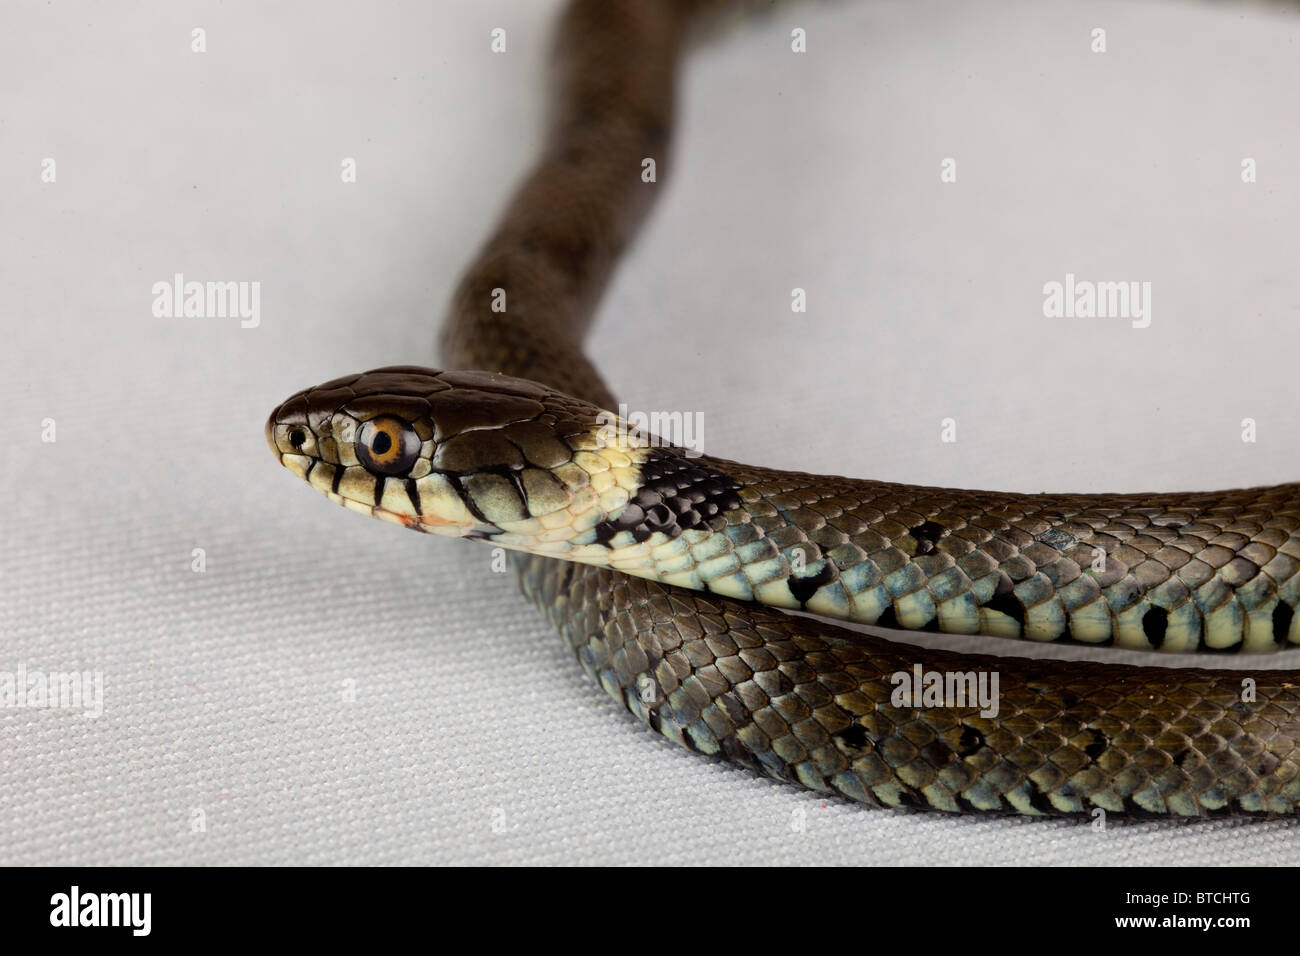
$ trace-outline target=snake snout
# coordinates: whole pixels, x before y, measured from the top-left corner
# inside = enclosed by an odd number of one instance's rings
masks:
[[[288,465],[291,458],[313,458],[318,456],[315,430],[308,416],[308,406],[305,392],[299,392],[280,404],[270,414],[265,425],[265,434],[269,446],[282,464]]]
[[[276,416],[279,410],[279,406],[272,412],[268,418],[265,425],[265,434],[266,440],[272,452],[276,455],[277,459],[280,457],[280,451],[275,440],[275,434]]]

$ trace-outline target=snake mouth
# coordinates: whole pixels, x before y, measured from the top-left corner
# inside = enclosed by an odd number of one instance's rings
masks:
[[[443,518],[434,514],[412,514],[392,510],[370,500],[357,499],[331,490],[321,489],[329,500],[350,510],[419,532],[459,538],[479,538],[496,530]]]

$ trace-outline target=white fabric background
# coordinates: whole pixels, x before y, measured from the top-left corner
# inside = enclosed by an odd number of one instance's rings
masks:
[[[103,718],[56,710],[0,710],[0,859],[12,863],[1208,863],[1293,861],[1296,831],[1286,823],[1088,825],[873,812],[791,789],[679,751],[633,721],[594,687],[483,548],[409,534],[337,509],[276,466],[261,436],[265,413],[296,388],[391,362],[432,364],[433,331],[451,287],[540,143],[546,54],[557,3],[81,3],[6,3],[0,33],[0,242],[6,429],[0,509],[0,669],[101,669],[106,681]],[[598,364],[633,407],[702,411],[710,453],[782,466],[908,481],[1035,491],[1205,488],[1293,480],[1300,472],[1295,426],[1300,138],[1295,121],[1300,21],[1291,9],[1153,0],[1144,4],[889,2],[797,7],[743,25],[694,52],[685,69],[675,168],[652,220],[607,295],[592,346]],[[1153,282],[1154,324],[1043,318],[1041,285],[1064,276]],[[193,279],[260,281],[263,323],[153,318],[151,285],[178,271]],[[507,28],[508,54],[489,53],[488,32]],[[1243,186],[1238,164],[1256,156],[1260,182]],[[957,418],[958,443],[939,443],[939,420]],[[808,53],[789,52],[791,27],[808,29]],[[1108,29],[1109,53],[1089,52],[1092,27]],[[958,183],[939,183],[940,160],[958,159]],[[789,311],[793,286],[808,290],[808,314]],[[340,161],[356,157],[360,181],[342,184]],[[194,26],[207,29],[208,53],[189,52]],[[57,183],[39,181],[42,158],[57,160]],[[1246,416],[1258,419],[1258,443],[1239,440]],[[43,418],[57,420],[57,443],[39,441]],[[189,570],[194,547],[207,550],[206,573]]]

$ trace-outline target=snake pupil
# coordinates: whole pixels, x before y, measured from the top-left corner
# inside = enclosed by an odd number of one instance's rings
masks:
[[[379,432],[375,437],[372,443],[371,448],[372,453],[376,455],[384,455],[392,448],[392,440],[388,433],[384,432]]]

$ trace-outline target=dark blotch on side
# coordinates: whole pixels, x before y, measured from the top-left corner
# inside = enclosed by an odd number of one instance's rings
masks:
[[[985,603],[985,607],[1006,614],[1014,619],[1023,627],[1025,623],[1026,614],[1024,605],[1014,593],[1014,586],[1008,576],[1004,572],[999,577],[993,596]]]
[[[958,756],[962,758],[972,756],[985,744],[985,738],[976,728],[963,724],[961,737],[959,743]]]
[[[798,577],[792,574],[787,578],[787,585],[793,597],[803,605],[807,603],[821,587],[832,582],[838,578],[839,573],[837,567],[829,560],[825,560],[821,568],[814,574],[803,577]]]
[[[936,738],[919,748],[919,756],[933,767],[939,769],[946,767],[956,759],[955,753],[947,743],[940,738]]]
[[[1094,761],[1104,753],[1108,746],[1109,741],[1105,734],[1094,728],[1089,728],[1090,742],[1085,746],[1084,751],[1087,756]]]
[[[868,748],[871,742],[864,727],[855,723],[833,735],[834,738],[839,741],[846,747],[852,750],[862,750]]]
[[[1274,642],[1280,646],[1287,645],[1288,637],[1294,615],[1294,609],[1284,601],[1280,600],[1274,609],[1272,617],[1272,625]]]
[[[1159,648],[1165,640],[1168,623],[1168,610],[1154,605],[1143,616],[1142,623],[1145,635],[1155,648]]]
[[[912,529],[908,532],[916,540],[916,548],[913,556],[925,555],[933,552],[938,541],[947,532],[943,525],[927,520]]]
[[[700,747],[694,736],[694,731],[689,727],[684,727],[682,731],[681,739],[685,747],[689,750],[696,753],[701,753]]]
[[[900,788],[896,796],[899,806],[910,809],[925,809],[929,807],[928,803],[920,794],[909,788]]]
[[[1029,793],[1029,799],[1030,805],[1041,813],[1046,814],[1054,814],[1059,812],[1050,800],[1049,795],[1035,786]]]

